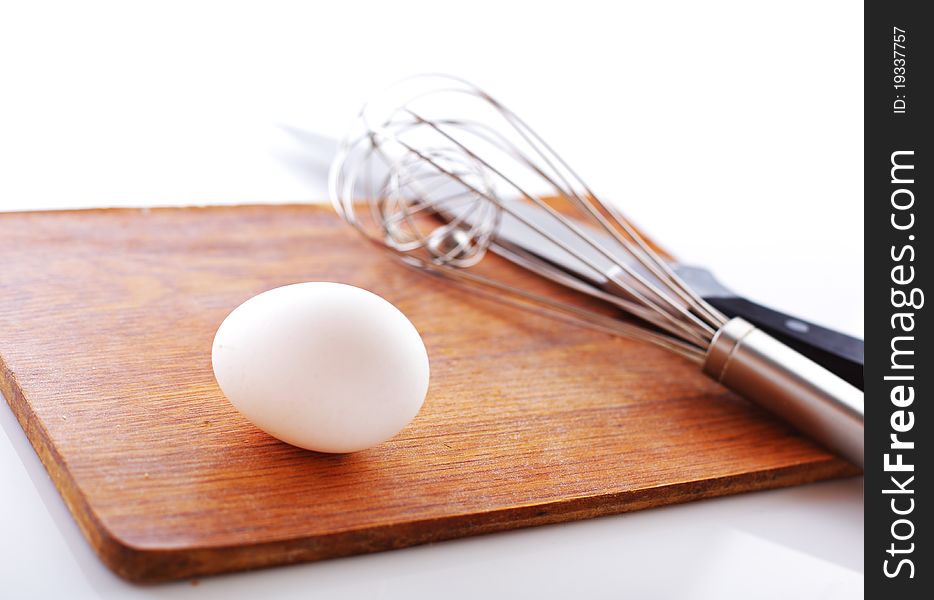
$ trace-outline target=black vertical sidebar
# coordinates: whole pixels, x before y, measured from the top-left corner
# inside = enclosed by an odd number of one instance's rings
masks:
[[[934,413],[929,406],[934,400],[934,361],[931,354],[933,309],[934,295],[924,298],[932,280],[931,239],[934,235],[931,176],[934,159],[929,113],[934,110],[931,88],[934,19],[922,17],[923,2],[867,1],[864,27],[865,221],[865,581],[867,598],[921,599],[923,590],[933,590],[934,570],[931,560],[934,535],[930,530],[934,498],[922,491],[931,489],[934,448]]]

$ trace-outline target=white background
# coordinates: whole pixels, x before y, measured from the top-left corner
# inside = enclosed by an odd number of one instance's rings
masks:
[[[314,139],[340,137],[365,97],[401,76],[423,72],[456,73],[490,90],[533,125],[603,196],[619,203],[635,221],[684,261],[705,264],[744,296],[861,337],[863,316],[862,5],[848,1],[625,3],[595,2],[404,2],[8,4],[0,0],[0,210],[101,206],[323,201],[328,154],[315,149]],[[732,498],[349,559],[157,587],[139,588],[121,582],[100,566],[84,542],[10,412],[3,407],[0,443],[0,594],[3,598],[220,597],[494,597],[509,594],[533,597],[785,597],[848,598],[862,593],[862,483],[853,480]]]

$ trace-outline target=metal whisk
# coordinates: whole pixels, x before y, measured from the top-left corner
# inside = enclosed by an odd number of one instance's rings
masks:
[[[459,79],[442,76],[423,76],[404,80],[365,106],[330,170],[331,200],[340,215],[373,242],[396,253],[405,263],[529,309],[630,338],[652,342],[701,365],[704,372],[731,389],[773,411],[857,465],[863,464],[863,392],[741,319],[728,319],[692,290],[615,206],[601,201],[573,170],[518,116],[479,88]],[[599,303],[579,301],[570,295],[535,291],[526,283],[483,268],[482,258],[491,251],[540,276],[597,299]],[[623,314],[606,311],[607,304],[622,310]]]

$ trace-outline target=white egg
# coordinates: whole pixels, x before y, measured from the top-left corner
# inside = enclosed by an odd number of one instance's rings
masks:
[[[274,437],[299,447],[322,452],[343,453],[363,450],[391,438],[415,417],[423,403],[429,385],[429,362],[424,343],[412,323],[393,304],[366,290],[338,283],[316,282],[281,286],[252,297],[230,313],[218,329],[213,343],[212,360],[216,380],[229,400],[249,421]]]

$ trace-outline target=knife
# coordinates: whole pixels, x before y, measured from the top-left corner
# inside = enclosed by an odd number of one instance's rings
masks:
[[[863,388],[864,341],[787,314],[744,298],[728,289],[707,268],[670,261],[669,265],[677,275],[706,301],[729,318],[740,317],[862,390]],[[504,208],[491,249],[509,260],[520,261],[524,252],[546,261],[559,271],[575,276],[600,289],[608,290],[613,288],[612,280],[619,267],[593,247],[581,243],[576,235],[544,212],[522,201],[502,201]],[[618,247],[618,242],[606,234],[591,229],[588,233],[601,246],[609,250]],[[623,255],[618,258],[648,280],[654,279],[653,275],[630,257]],[[556,241],[574,247],[587,263],[562,248]],[[444,212],[456,215],[465,209],[446,208]],[[547,233],[543,235],[536,228]]]
[[[708,269],[670,261],[671,269],[705,300],[729,318],[740,317],[862,390],[863,385],[864,344],[863,340],[815,324],[743,298],[720,283]],[[547,238],[504,211],[492,250],[510,260],[521,260],[522,251],[548,261],[559,271],[576,275],[601,288],[608,288],[609,279],[606,274],[619,269],[599,253],[578,241],[566,228],[558,226],[540,210],[535,210],[519,200],[505,201],[509,209],[565,243],[583,246],[580,252],[589,253],[588,259],[606,268],[603,273],[597,272]],[[337,152],[337,142],[325,136],[295,128],[283,126],[284,131],[315,152],[313,157],[332,156]],[[616,244],[607,234],[591,231],[602,247],[613,248]],[[653,276],[631,260],[626,263],[649,279]],[[457,215],[461,210],[446,204],[444,213]],[[318,160],[321,170],[324,163]]]

